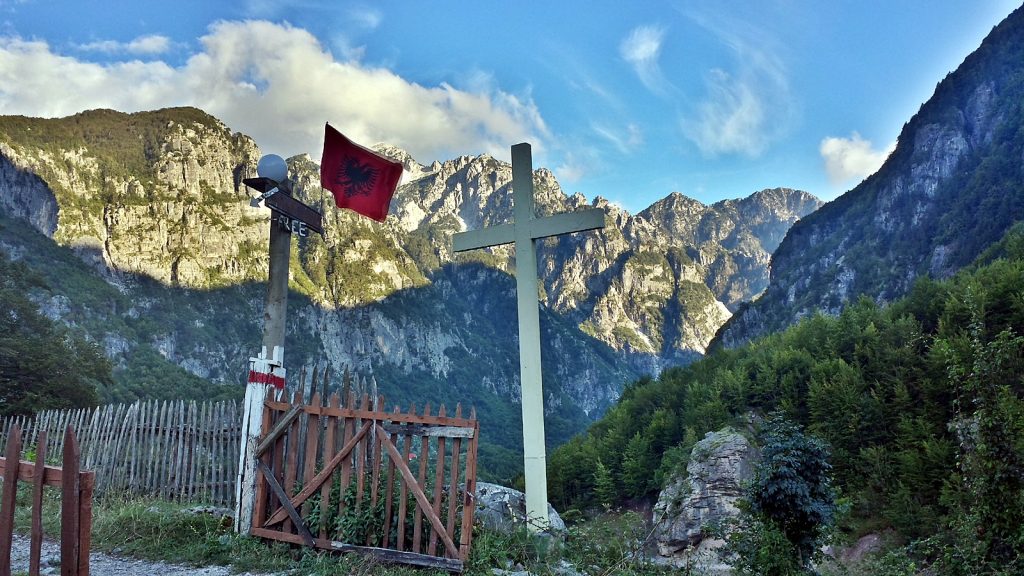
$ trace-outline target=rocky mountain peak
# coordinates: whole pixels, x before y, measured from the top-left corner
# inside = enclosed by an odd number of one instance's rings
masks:
[[[304,154],[288,158],[295,196],[323,213],[325,234],[297,238],[289,278],[297,303],[289,311],[302,335],[295,354],[307,368],[322,353],[339,373],[344,366],[437,390],[444,387],[480,387],[510,403],[518,398],[513,346],[515,317],[514,247],[507,245],[457,256],[451,253],[451,234],[513,221],[512,166],[489,155],[466,155],[424,166],[399,147],[378,145],[375,150],[402,162],[406,170],[385,222],[379,223],[338,208],[320,186],[317,161]],[[0,211],[28,220],[59,243],[70,246],[129,294],[140,285],[166,287],[162,296],[143,296],[153,302],[181,291],[206,294],[258,286],[266,277],[269,209],[251,207],[242,179],[253,175],[260,154],[252,140],[189,108],[128,115],[100,112],[68,122],[0,116]],[[736,302],[755,294],[766,275],[768,254],[737,210],[721,211],[675,193],[637,216],[599,197],[589,204],[584,194],[567,195],[551,171],[541,166],[532,175],[538,216],[595,206],[606,212],[606,229],[545,239],[537,242],[546,338],[555,359],[545,372],[551,383],[548,410],[571,420],[561,428],[574,431],[616,399],[624,381],[699,357]],[[217,330],[201,330],[209,317],[259,318],[258,297],[230,301],[231,313],[211,306],[191,325],[174,321],[158,328],[159,355],[204,378],[225,379],[253,353],[241,343],[259,329],[242,329],[229,347]],[[135,345],[115,328],[94,337],[122,356]],[[789,226],[774,215],[778,207],[766,207],[757,226]]]

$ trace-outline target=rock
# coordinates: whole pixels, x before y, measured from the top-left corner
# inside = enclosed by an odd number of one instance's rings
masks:
[[[508,533],[525,524],[526,516],[526,509],[525,496],[523,492],[499,485],[478,481],[476,489],[476,521],[486,528]],[[551,533],[565,533],[566,526],[555,509],[548,503],[548,513]]]
[[[707,528],[738,514],[737,501],[742,495],[744,483],[751,479],[760,456],[758,451],[744,436],[732,429],[709,433],[693,447],[685,476],[674,477],[661,493],[654,509],[655,535],[659,554],[669,564],[676,566],[692,566],[697,561],[711,571],[728,568],[718,562],[714,549],[721,546],[722,541],[707,537]]]
[[[873,533],[861,537],[852,547],[841,549],[839,557],[844,564],[848,564],[860,562],[867,556],[878,552],[883,549],[883,536]]]

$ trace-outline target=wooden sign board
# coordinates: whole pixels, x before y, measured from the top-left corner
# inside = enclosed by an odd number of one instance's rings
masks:
[[[263,203],[268,207],[286,217],[289,222],[286,226],[283,219],[281,224],[291,231],[301,231],[302,227],[297,223],[302,222],[310,229],[322,235],[324,234],[322,223],[322,214],[280,190],[265,198]],[[245,185],[265,193],[277,186],[274,182],[266,178],[250,178],[242,180]]]

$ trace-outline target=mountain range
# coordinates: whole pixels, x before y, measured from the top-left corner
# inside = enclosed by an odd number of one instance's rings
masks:
[[[253,176],[260,152],[252,140],[196,108],[178,108],[131,114],[99,109],[60,119],[0,117],[0,249],[40,273],[50,288],[32,295],[42,311],[99,344],[115,365],[115,388],[99,391],[102,399],[240,394],[249,358],[258,351],[267,266],[268,209],[251,207],[243,178]],[[336,209],[319,185],[319,166],[305,155],[288,159],[295,196],[324,213],[325,234],[293,241],[286,364],[293,381],[317,365],[355,374],[358,382],[373,381],[390,400],[402,404],[459,400],[473,405],[494,435],[481,456],[497,470],[518,443],[518,379],[512,247],[501,247],[452,256],[450,234],[511,221],[511,165],[488,156],[470,156],[424,165],[394,146],[376,146],[379,152],[403,162],[405,173],[384,224]],[[545,240],[539,248],[548,440],[555,445],[581,430],[617,399],[626,384],[643,375],[697,359],[730,313],[766,287],[768,259],[792,224],[821,205],[808,193],[776,188],[707,206],[675,192],[634,216],[604,200],[565,194],[551,172],[542,168],[533,173],[537,208],[542,215],[598,206],[606,213],[606,229]]]

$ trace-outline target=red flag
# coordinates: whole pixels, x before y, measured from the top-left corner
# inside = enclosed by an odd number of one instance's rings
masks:
[[[393,161],[355,143],[327,124],[325,134],[325,140],[321,166],[321,187],[332,191],[338,208],[348,208],[378,221],[384,221],[387,215],[389,204],[403,172],[403,165],[399,162]]]

